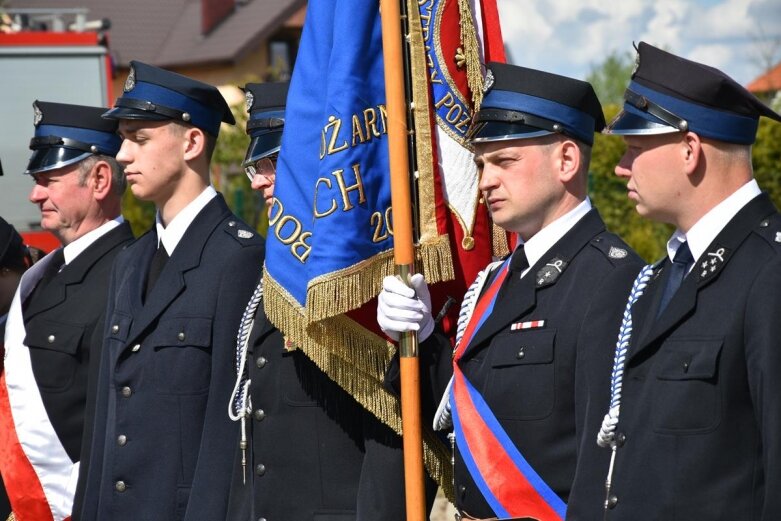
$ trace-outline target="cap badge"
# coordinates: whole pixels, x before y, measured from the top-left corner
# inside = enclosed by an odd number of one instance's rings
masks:
[[[536,287],[539,288],[553,284],[559,277],[567,266],[567,262],[557,257],[554,257],[536,273]]]
[[[484,79],[483,92],[484,95],[487,94],[494,84],[495,80],[494,76],[491,70],[487,69],[486,75]]]
[[[632,79],[634,77],[640,66],[640,55],[639,50],[638,50],[635,57],[633,70],[632,70],[631,75]]]
[[[626,257],[628,253],[627,250],[624,249],[611,246],[609,251],[608,254],[609,257],[615,259],[622,259]]]
[[[33,103],[34,115],[34,126],[38,126],[41,122],[43,118],[43,114],[40,108],[37,104],[38,103]]]
[[[135,74],[135,69],[131,66],[129,73],[124,86],[124,92],[128,92],[134,89],[136,83]]]
[[[254,96],[252,92],[248,90],[245,92],[246,102],[246,111],[249,113],[254,103]]]

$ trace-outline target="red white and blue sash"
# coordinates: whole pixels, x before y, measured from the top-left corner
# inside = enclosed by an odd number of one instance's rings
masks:
[[[451,404],[454,432],[461,456],[473,480],[496,515],[501,518],[526,516],[536,518],[541,521],[562,521],[566,513],[566,505],[527,462],[502,427],[480,394],[468,380],[460,369],[459,362],[477,332],[493,310],[499,290],[508,274],[509,258],[501,266],[494,280],[478,302],[454,354],[453,367],[454,372]]]
[[[33,372],[29,350],[24,343],[26,334],[22,313],[22,303],[31,292],[50,261],[44,258],[25,273],[11,305],[5,332],[5,353],[4,368],[0,376],[0,469],[15,518],[19,521],[69,521],[72,509],[79,468],[79,462],[73,463],[61,443],[48,417]]]

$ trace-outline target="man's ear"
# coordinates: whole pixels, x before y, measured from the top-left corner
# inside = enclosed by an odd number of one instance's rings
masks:
[[[557,171],[560,179],[564,184],[570,181],[577,175],[580,170],[581,156],[581,151],[577,144],[573,140],[567,139],[558,144],[556,153],[554,155]]]
[[[98,160],[93,166],[88,178],[88,182],[91,187],[96,200],[103,200],[111,193],[113,186],[112,168],[108,162],[103,160]]]
[[[702,152],[702,143],[699,136],[693,132],[686,132],[682,138],[680,152],[684,167],[684,172],[688,175],[694,174],[703,159]]]
[[[206,141],[206,136],[203,130],[196,127],[189,127],[185,129],[184,135],[185,141],[184,158],[186,162],[197,158],[205,153]]]

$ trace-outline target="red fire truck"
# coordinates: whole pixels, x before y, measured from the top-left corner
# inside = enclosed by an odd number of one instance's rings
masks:
[[[49,251],[58,245],[56,237],[40,229],[38,208],[27,199],[33,184],[31,177],[23,175],[30,153],[28,146],[34,131],[32,102],[38,100],[98,106],[107,106],[113,99],[111,88],[112,67],[107,45],[107,21],[88,22],[86,9],[29,9],[25,10],[8,10],[4,13],[2,31],[0,35],[0,159],[4,173],[0,180],[0,215],[16,227],[30,245]]]

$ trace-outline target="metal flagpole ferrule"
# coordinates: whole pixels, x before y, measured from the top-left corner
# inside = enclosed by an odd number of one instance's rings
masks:
[[[402,333],[399,340],[399,353],[402,358],[418,357],[418,340],[417,333],[412,331]],[[411,276],[415,273],[413,265],[407,264],[403,265],[397,265],[397,274],[406,285],[411,286]]]

